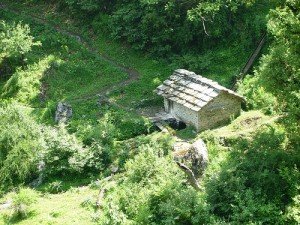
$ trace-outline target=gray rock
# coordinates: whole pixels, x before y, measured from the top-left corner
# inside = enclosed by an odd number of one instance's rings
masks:
[[[10,208],[12,205],[12,200],[10,200],[4,203],[0,203],[0,211],[3,210]]]
[[[185,142],[176,142],[174,145],[174,156],[176,161],[179,162],[183,163],[185,165],[190,168],[196,178],[202,177],[201,176],[206,168],[208,163],[208,152],[205,144],[202,139],[199,139],[192,144]]]
[[[102,105],[107,105],[109,103],[107,97],[104,95],[100,95],[99,93],[98,98],[98,99],[97,103],[99,107],[104,106]]]
[[[58,123],[66,123],[69,118],[71,118],[72,114],[72,107],[66,103],[59,102],[57,106],[56,112],[55,115],[55,122]]]
[[[208,162],[208,152],[205,144],[202,139],[200,139],[198,140],[192,144],[192,148],[190,151],[190,157],[192,161],[192,171],[194,171],[196,177],[198,177],[202,175],[207,166]]]

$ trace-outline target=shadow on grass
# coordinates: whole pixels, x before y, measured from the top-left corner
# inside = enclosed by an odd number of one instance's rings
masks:
[[[42,185],[36,188],[37,191],[39,191],[44,194],[50,193],[53,194],[57,194],[62,193],[74,188],[77,188],[89,185],[92,182],[96,179],[99,174],[93,173],[92,175],[92,173],[88,175],[84,174],[80,175],[76,174],[71,175],[71,174],[60,176],[47,178]]]

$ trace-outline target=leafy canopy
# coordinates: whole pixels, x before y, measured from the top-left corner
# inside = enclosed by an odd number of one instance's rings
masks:
[[[22,55],[23,55],[31,50],[33,46],[37,46],[42,44],[39,42],[35,42],[33,37],[30,34],[30,29],[28,25],[24,25],[20,22],[16,24],[16,23],[9,24],[4,21],[0,21],[0,60],[7,57],[18,57]]]

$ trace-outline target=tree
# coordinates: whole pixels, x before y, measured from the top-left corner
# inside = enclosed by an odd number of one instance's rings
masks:
[[[22,23],[14,24],[16,23],[9,24],[4,21],[0,21],[0,64],[5,58],[12,57],[23,57],[25,53],[30,52],[33,46],[41,45],[41,43],[39,42],[35,42],[33,37],[30,34],[30,29],[28,25],[23,25]]]
[[[286,0],[282,6],[270,12],[269,16],[268,29],[269,33],[273,36],[274,40],[270,48],[269,53],[262,58],[261,62],[256,74],[260,79],[261,84],[263,84],[267,91],[275,95],[279,100],[281,109],[289,115],[289,118],[292,118],[294,122],[299,123],[300,117],[300,56],[299,58],[300,50],[300,42],[299,38],[300,32],[300,2],[296,0]]]

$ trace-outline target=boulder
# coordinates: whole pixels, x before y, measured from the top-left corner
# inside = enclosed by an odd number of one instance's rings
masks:
[[[8,201],[4,203],[0,203],[0,211],[3,210],[10,208],[12,205],[12,200],[8,200]]]
[[[55,122],[58,123],[66,123],[69,118],[71,118],[72,114],[72,107],[66,103],[60,102],[59,102],[57,106],[56,112],[55,115]]]
[[[102,105],[107,105],[109,103],[108,98],[104,95],[99,94],[98,97],[97,103],[99,107],[104,106]]]
[[[208,152],[205,144],[202,139],[198,139],[198,140],[191,144],[190,143],[181,141],[174,144],[174,156],[176,161],[182,163],[188,167],[194,174],[195,178],[200,178],[207,166],[208,162]]]

